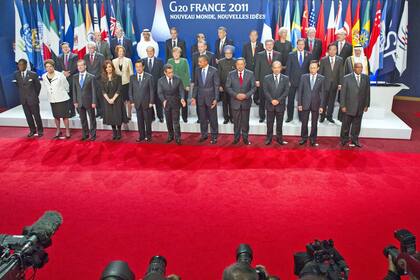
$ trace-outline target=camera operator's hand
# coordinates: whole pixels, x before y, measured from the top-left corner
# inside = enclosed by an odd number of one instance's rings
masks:
[[[388,273],[384,280],[399,280],[401,279],[397,271],[395,264],[393,262],[391,255],[388,255]]]
[[[388,255],[388,270],[395,273],[397,272],[397,270],[394,263],[393,262],[391,255]]]

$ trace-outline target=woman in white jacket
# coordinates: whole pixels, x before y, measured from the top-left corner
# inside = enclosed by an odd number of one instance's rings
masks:
[[[56,129],[57,127],[56,133],[53,139],[63,139],[62,134],[60,126],[60,119],[62,119],[66,130],[65,134],[65,138],[68,139],[71,137],[69,125],[69,118],[71,117],[69,89],[69,84],[65,76],[60,72],[54,70],[55,64],[53,60],[49,59],[44,62],[45,68],[47,72],[42,75],[42,80],[47,92],[48,99],[51,105],[53,115],[55,119]]]

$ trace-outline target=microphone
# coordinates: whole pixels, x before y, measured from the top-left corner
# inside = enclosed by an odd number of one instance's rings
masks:
[[[51,239],[52,235],[56,232],[63,221],[61,214],[55,211],[46,211],[44,215],[37,220],[33,225],[25,227],[23,230],[23,235],[27,236],[31,243],[38,243],[45,248],[51,245]]]

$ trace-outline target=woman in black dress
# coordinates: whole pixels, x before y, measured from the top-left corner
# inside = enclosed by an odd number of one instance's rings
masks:
[[[121,140],[121,129],[122,123],[127,123],[128,119],[123,100],[121,90],[121,76],[116,74],[114,64],[109,60],[104,61],[101,85],[102,93],[106,101],[105,103],[103,123],[112,126],[113,134],[113,140]]]

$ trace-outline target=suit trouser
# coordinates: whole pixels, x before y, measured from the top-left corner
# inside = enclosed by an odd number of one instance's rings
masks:
[[[311,132],[309,137],[312,142],[315,142],[317,137],[318,121],[319,115],[319,111],[317,110],[305,110],[300,113],[302,122],[301,133],[302,140],[307,140],[308,138],[308,130],[309,114],[311,114]]]
[[[218,124],[217,109],[217,105],[213,108],[205,103],[201,105],[198,105],[200,124],[201,137],[205,137],[204,138],[208,136],[208,126],[210,123],[210,129],[212,137],[215,138],[218,136]]]
[[[152,135],[151,121],[151,117],[150,108],[145,109],[141,107],[137,108],[136,109],[136,113],[138,126],[139,138],[142,139],[148,138],[150,139]]]
[[[162,102],[157,94],[157,92],[155,89],[155,95],[154,97],[156,110],[156,114],[159,119],[163,119],[163,106]],[[150,110],[150,112],[153,120],[155,117],[155,111],[154,109]]]
[[[344,118],[345,113],[342,112],[340,108],[338,111],[338,117],[337,115],[338,120],[342,122]],[[341,94],[341,89],[338,93],[338,101],[340,104]]]
[[[263,93],[262,83],[260,83],[260,87],[257,89],[260,91],[259,98],[259,115],[260,119],[265,119],[266,115],[265,114],[265,104],[266,106],[264,91]]]
[[[242,133],[242,137],[247,139],[248,138],[249,130],[249,125],[250,109],[244,109],[238,108],[240,109],[233,109],[233,115],[234,131],[234,135],[235,139],[239,139]]]
[[[327,103],[327,107],[324,112],[323,114],[326,115],[327,118],[332,118],[335,105],[335,103],[337,96],[337,92],[338,86],[334,87],[332,87],[327,91],[327,95],[326,99]]]
[[[288,119],[293,119],[294,112],[295,108],[295,100],[296,92],[298,88],[299,87],[291,86],[289,90],[287,105],[287,113]]]
[[[272,110],[274,111],[268,111],[267,109],[267,137],[268,139],[272,139],[273,135],[274,119],[276,122],[276,135],[278,140],[282,142],[283,136],[282,132],[284,115],[284,110],[278,111]]]
[[[78,114],[79,112],[80,119],[82,126],[82,131],[84,136],[85,136],[89,135],[89,131],[91,136],[96,136],[96,126],[95,109],[91,108],[88,108],[88,109],[83,106],[82,106],[78,108]],[[89,117],[90,126],[90,130],[89,128],[87,116]]]
[[[169,137],[172,138],[175,136],[176,139],[180,139],[181,135],[180,126],[180,109],[179,107],[175,108],[171,107],[168,103],[164,109],[165,116]]]
[[[354,142],[358,142],[359,135],[361,130],[361,125],[363,114],[364,113],[355,116],[351,116],[347,114],[343,113],[343,120],[341,130],[341,140],[347,142],[349,139],[349,135],[350,133],[351,141]]]
[[[73,92],[72,87],[73,89],[72,82],[73,84],[73,79],[69,78],[71,79],[68,79],[69,87],[69,92],[70,100],[73,100]],[[76,110],[73,102],[70,102],[70,112],[72,116],[76,114]],[[71,75],[70,77],[72,77]]]
[[[188,105],[184,107],[181,107],[181,115],[183,120],[186,121],[188,120]],[[188,104],[188,98],[189,92],[185,90],[185,94],[184,99]]]
[[[226,120],[227,121],[232,119],[232,110],[230,101],[231,99],[230,95],[225,91],[221,92],[220,91],[221,100],[222,98],[223,114],[224,120]]]
[[[38,128],[38,132],[43,132],[43,127],[42,120],[40,114],[40,109],[39,104],[30,105],[26,104],[22,104],[26,119],[31,132],[36,133],[36,132]],[[36,122],[36,127],[35,125]]]
[[[100,85],[100,80],[95,80],[95,86],[97,103],[96,106],[97,114],[102,117],[104,116],[105,99],[104,99]]]

